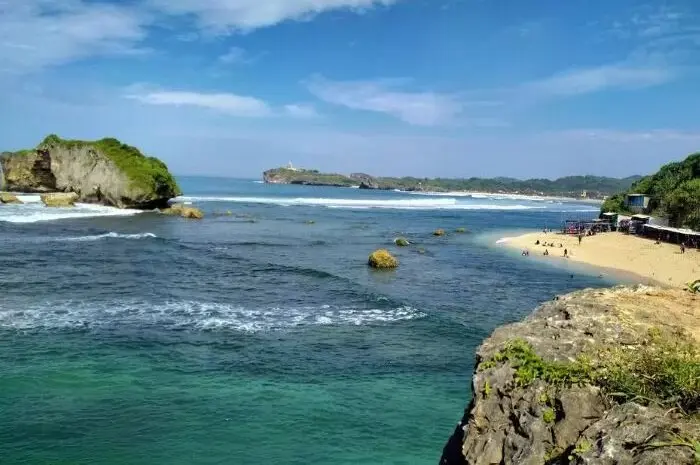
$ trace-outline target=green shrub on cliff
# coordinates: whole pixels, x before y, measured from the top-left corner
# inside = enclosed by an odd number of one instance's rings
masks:
[[[68,149],[78,149],[88,146],[92,146],[108,158],[130,179],[134,186],[157,196],[166,196],[170,192],[181,193],[179,187],[164,162],[154,157],[148,157],[142,154],[137,148],[122,143],[114,138],[105,138],[95,141],[69,140],[63,139],[53,134],[46,137],[39,146],[59,146]]]

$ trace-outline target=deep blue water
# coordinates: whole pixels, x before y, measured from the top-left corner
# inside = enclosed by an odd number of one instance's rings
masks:
[[[553,267],[495,248],[494,240],[513,231],[558,225],[565,216],[594,215],[591,205],[504,198],[433,196],[314,187],[264,185],[242,180],[187,178],[180,180],[187,197],[208,215],[200,222],[145,213],[129,216],[109,216],[115,211],[85,207],[56,213],[35,204],[0,207],[0,462],[4,464],[434,464],[470,398],[469,390],[475,347],[498,325],[519,319],[556,294],[584,287],[610,285],[609,281],[571,269]],[[381,246],[393,250],[402,264],[397,271],[375,272],[365,267],[368,253]],[[402,234],[415,244],[399,250],[391,241]],[[431,236],[436,227],[449,231],[445,238]],[[470,229],[468,234],[453,233],[458,226]]]

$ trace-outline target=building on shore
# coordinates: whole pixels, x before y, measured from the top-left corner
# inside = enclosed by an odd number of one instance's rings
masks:
[[[626,208],[630,211],[637,213],[642,213],[647,212],[651,198],[652,197],[645,194],[626,194],[624,202]]]

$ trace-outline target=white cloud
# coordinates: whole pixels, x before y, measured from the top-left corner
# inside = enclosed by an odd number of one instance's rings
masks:
[[[404,81],[398,80],[356,81],[332,81],[316,75],[306,83],[310,92],[317,97],[326,102],[358,110],[363,110],[387,114],[413,125],[424,126],[435,126],[452,122],[464,109],[465,103],[455,96],[430,92],[410,92],[397,89]]]
[[[399,0],[205,0],[148,0],[152,6],[164,12],[175,15],[194,15],[200,27],[218,32],[239,31],[249,31],[259,28],[270,26],[289,20],[307,20],[319,14],[334,10],[345,10],[361,12],[377,6],[388,6]]]
[[[278,107],[273,106],[263,100],[249,96],[243,96],[230,93],[208,93],[171,90],[149,90],[147,86],[141,85],[134,85],[127,88],[125,98],[137,101],[144,104],[159,106],[194,107],[212,110],[231,116],[249,118],[280,117],[286,117],[298,119],[311,119],[319,116],[314,107],[308,104],[289,104]]]
[[[152,92],[127,94],[127,97],[149,105],[190,106],[210,109],[241,117],[264,117],[273,115],[271,107],[265,102],[257,98],[226,93],[203,93],[180,91],[154,91]]]
[[[287,114],[292,117],[302,119],[315,118],[319,116],[314,106],[307,104],[290,104],[284,106],[284,109]]]
[[[638,89],[660,85],[671,81],[677,77],[677,71],[671,67],[639,66],[622,63],[591,68],[573,70],[557,74],[542,80],[525,84],[524,88],[539,95],[568,96],[592,93],[612,89]]]
[[[45,67],[58,65],[77,60],[99,55],[125,54],[139,52],[137,45],[145,38],[146,32],[144,28],[147,18],[133,9],[103,3],[87,2],[80,0],[12,0],[0,4],[0,74],[20,74],[36,71]]]

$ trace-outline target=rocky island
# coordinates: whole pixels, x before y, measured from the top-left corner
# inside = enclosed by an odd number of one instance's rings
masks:
[[[540,307],[524,321],[498,328],[477,350],[471,403],[444,449],[440,465],[548,464],[627,465],[697,465],[700,461],[700,353],[700,294],[687,291],[638,286],[582,291],[558,297]]]
[[[377,177],[362,173],[346,175],[335,173],[323,173],[317,170],[295,168],[291,164],[286,167],[271,169],[263,172],[263,182],[274,184],[292,184],[339,187],[357,187],[365,189],[393,190],[427,192],[473,192],[555,196],[581,198],[601,199],[621,190],[628,189],[640,176],[634,176],[622,179],[594,176],[573,176],[561,178],[555,180],[541,179],[520,180],[511,178],[496,178],[490,179],[473,177],[465,179],[398,177]]]
[[[70,201],[55,195],[45,197],[49,199],[58,199],[66,205],[76,201],[86,203],[94,203],[121,208],[150,209],[167,207],[169,200],[180,195],[180,189],[165,164],[157,158],[144,156],[137,148],[122,143],[115,138],[106,138],[94,141],[66,140],[54,135],[49,135],[35,149],[0,153],[0,189],[23,193],[67,193]]]

